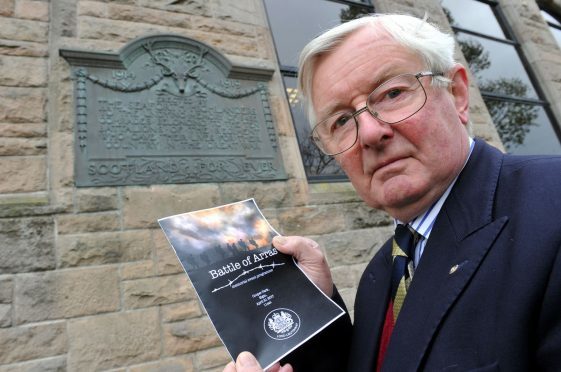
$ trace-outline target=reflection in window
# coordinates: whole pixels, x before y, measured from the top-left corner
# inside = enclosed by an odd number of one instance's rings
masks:
[[[561,47],[561,23],[547,12],[542,10],[541,13],[544,18],[548,24],[551,31],[559,46],[560,45]]]
[[[317,176],[323,176],[327,175],[334,176],[345,176],[333,157],[323,154],[311,139],[311,127],[306,117],[303,107],[297,99],[296,89],[297,79],[293,77],[284,76],[284,82],[288,95],[300,150],[304,167],[309,178],[313,180]]]
[[[476,79],[485,102],[501,139],[507,151],[518,154],[528,153],[541,154],[561,153],[561,148],[559,140],[544,108],[546,104],[538,94],[518,54],[515,41],[506,33],[496,31],[496,27],[500,27],[490,5],[474,0],[442,0],[443,8],[455,33],[457,41],[473,75]]]
[[[304,113],[304,109],[298,99],[296,84],[297,80],[297,69],[298,57],[301,50],[310,40],[324,31],[337,25],[372,12],[374,12],[369,0],[355,0],[342,3],[325,0],[264,0],[282,74],[302,157],[308,180],[346,180],[345,175],[332,157],[322,154],[310,139],[311,126]]]
[[[448,17],[453,16],[453,23],[450,22],[451,25],[464,29],[472,30],[476,30],[480,33],[502,39],[506,39],[505,35],[493,12],[491,6],[474,0],[443,0],[442,3],[443,8]]]
[[[539,98],[516,51],[512,45],[467,34],[460,32],[456,32],[456,38],[473,74],[477,80],[481,90],[488,90],[493,91],[494,82],[499,80],[504,82],[513,81],[519,89],[510,89],[510,93],[518,97],[533,98]]]

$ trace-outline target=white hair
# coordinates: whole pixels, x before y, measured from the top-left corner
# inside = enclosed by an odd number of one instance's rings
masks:
[[[312,98],[312,84],[315,65],[319,58],[332,52],[352,33],[364,27],[371,27],[379,34],[386,33],[398,43],[419,56],[425,62],[427,70],[444,73],[452,68],[456,62],[453,55],[455,44],[453,36],[446,34],[427,22],[426,20],[407,15],[395,14],[373,14],[344,23],[333,28],[320,35],[308,43],[303,49],[300,55],[299,66],[298,90],[305,103],[309,120],[314,124],[315,120]],[[449,79],[436,79],[432,82],[449,83]]]

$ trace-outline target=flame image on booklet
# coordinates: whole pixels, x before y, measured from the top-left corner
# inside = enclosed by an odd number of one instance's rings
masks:
[[[283,254],[273,247],[272,240],[278,233],[269,225],[253,199],[202,210],[166,217],[158,220],[160,225],[194,287],[218,335],[234,360],[241,351],[248,351],[254,354],[262,366],[267,369],[344,314],[344,310],[324,294],[310,281],[291,256]]]

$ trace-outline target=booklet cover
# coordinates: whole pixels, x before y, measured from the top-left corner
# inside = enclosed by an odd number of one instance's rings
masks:
[[[343,314],[344,310],[326,296],[311,282],[290,256],[277,251],[272,245],[272,238],[279,234],[271,227],[258,208],[253,199],[222,206],[163,218],[158,221],[192,283],[218,334],[233,359],[242,351],[251,351],[266,369],[319,332]]]

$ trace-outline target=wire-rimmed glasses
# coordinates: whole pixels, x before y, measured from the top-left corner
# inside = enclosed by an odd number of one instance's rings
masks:
[[[379,121],[388,124],[395,124],[407,119],[422,109],[426,102],[427,98],[426,92],[419,78],[430,76],[442,76],[442,73],[435,73],[428,71],[423,71],[415,74],[401,74],[390,79],[381,84],[369,94],[364,107],[356,111],[339,112],[331,115],[314,126],[311,136],[313,140],[322,152],[328,155],[337,155],[351,148],[356,142],[358,138],[358,125],[357,116],[366,111]]]

